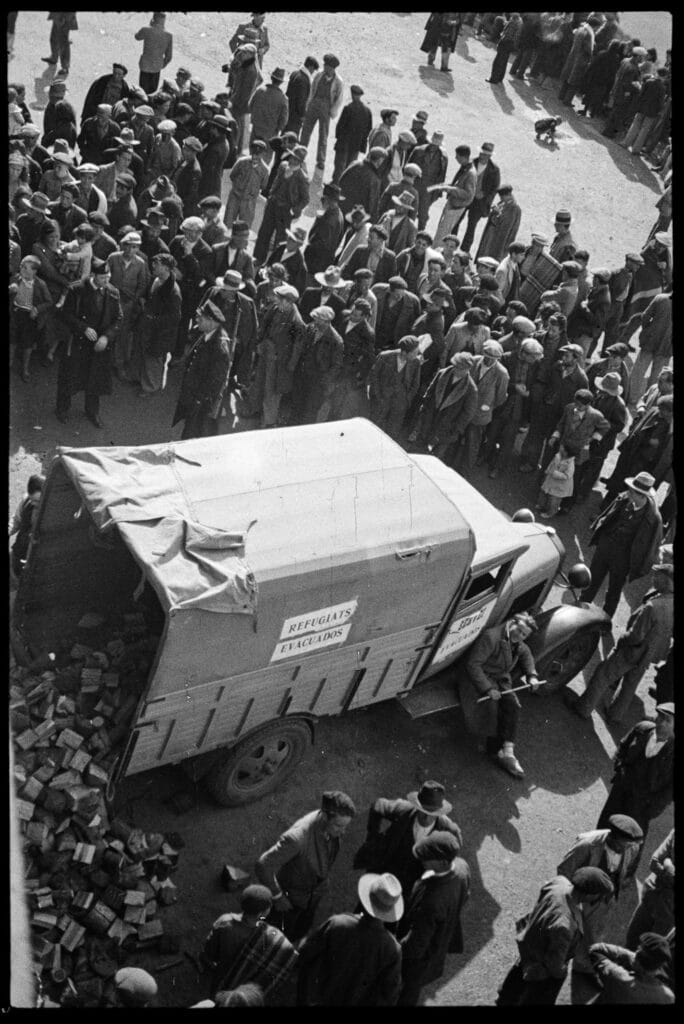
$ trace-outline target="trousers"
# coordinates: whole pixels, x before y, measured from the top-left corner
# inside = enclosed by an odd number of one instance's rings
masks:
[[[565,979],[551,977],[538,981],[525,981],[523,974],[523,965],[519,959],[510,970],[501,986],[496,1002],[496,1006],[537,1005],[554,1005]]]
[[[139,76],[139,83],[142,90],[149,95],[150,95],[157,91],[160,77],[160,72],[147,72],[141,70]]]
[[[449,68],[450,48],[438,47],[441,51],[441,70],[446,72]],[[435,62],[438,46],[436,48],[428,52],[427,59],[428,66],[433,66]]]
[[[584,592],[583,600],[592,603],[604,579],[608,576],[608,586],[604,602],[604,611],[612,618],[617,608],[623,588],[627,580],[629,569],[629,551],[619,551],[612,547],[609,540],[598,544],[590,566],[592,585]]]
[[[519,718],[519,705],[515,694],[504,694],[498,703],[497,714],[497,727],[496,736],[486,738],[485,745],[488,754],[497,754],[505,742],[514,742],[516,737]]]
[[[636,358],[630,377],[630,404],[637,404],[646,390],[656,382],[660,372],[670,361],[670,356],[664,355],[655,355],[650,352],[640,349]]]
[[[445,235],[455,233],[460,222],[466,212],[467,208],[465,207],[453,209],[447,203],[442,211],[435,235],[434,242],[435,246],[439,245],[443,239]]]
[[[626,948],[635,951],[638,945],[640,937],[644,932],[653,932],[659,935],[665,935],[674,926],[674,901],[672,889],[659,890],[644,886],[641,899],[629,923],[625,944]]]
[[[489,207],[484,199],[476,197],[473,201],[468,209],[467,222],[466,230],[461,245],[461,249],[469,252],[474,240],[475,228],[480,220],[487,217],[489,212]]]
[[[53,21],[50,34],[50,42],[51,58],[55,61],[59,61],[61,68],[68,71],[70,67],[71,48],[70,37],[70,29],[59,22]]]
[[[350,165],[356,161],[359,155],[358,149],[352,148],[338,143],[335,153],[335,160],[332,181],[337,184],[342,174]]]
[[[648,117],[642,113],[637,113],[631,123],[623,142],[624,147],[632,147],[633,155],[638,155],[641,151],[647,138],[657,119],[655,116]]]
[[[183,429],[181,436],[181,440],[214,436],[218,434],[218,420],[208,415],[201,409],[185,417]]]
[[[619,698],[611,703],[611,716],[617,718],[622,717],[621,713],[626,709],[634,695],[647,666],[642,666],[638,653],[626,646],[618,644],[605,659],[596,667],[586,688],[576,705],[577,709],[588,718],[605,696],[609,688],[622,682]]]
[[[281,205],[269,200],[266,204],[256,242],[253,255],[255,262],[261,264],[265,263],[270,247],[272,237],[275,233],[275,245],[286,238],[286,230],[290,227],[292,216],[289,207]]]
[[[330,105],[325,101],[314,99],[309,105],[304,116],[300,138],[301,145],[308,146],[315,124],[319,126],[316,165],[320,169],[324,169],[330,123]]]

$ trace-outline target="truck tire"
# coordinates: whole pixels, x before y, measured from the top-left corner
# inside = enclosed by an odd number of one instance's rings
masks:
[[[220,805],[227,806],[239,806],[260,798],[277,788],[294,770],[312,742],[312,727],[306,720],[293,718],[272,722],[246,737],[230,750],[224,760],[207,774],[204,781],[209,792]]]
[[[547,681],[539,693],[552,693],[561,690],[574,678],[590,660],[596,649],[602,632],[597,627],[586,627],[567,639],[562,645],[546,653],[538,660],[536,665],[539,678]]]

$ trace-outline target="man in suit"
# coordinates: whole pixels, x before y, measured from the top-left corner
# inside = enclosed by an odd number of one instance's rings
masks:
[[[382,352],[378,355],[371,371],[369,382],[369,390],[371,405],[371,419],[395,440],[399,439],[409,407],[418,390],[420,383],[420,359],[418,352],[419,341],[415,336],[407,335],[400,340],[397,348]]]
[[[266,145],[261,139],[254,139],[250,144],[249,156],[239,157],[230,171],[231,191],[226,202],[224,217],[225,224],[230,227],[236,219],[246,222],[250,228],[255,214],[257,200],[268,179],[269,171],[264,159]]]
[[[427,189],[428,195],[435,195],[446,191],[447,198],[439,221],[434,243],[439,244],[445,235],[457,232],[458,226],[475,196],[477,184],[477,176],[470,159],[470,147],[466,145],[459,145],[454,152],[459,167],[450,185],[436,184]]]
[[[388,238],[388,232],[382,225],[376,224],[369,228],[368,245],[355,249],[347,263],[341,268],[348,278],[352,278],[359,268],[368,268],[374,273],[374,283],[387,283],[396,273],[396,254],[386,246]]]
[[[603,504],[604,508],[611,502],[623,487],[627,477],[645,470],[654,475],[655,486],[659,485],[663,476],[661,469],[671,460],[673,433],[673,395],[661,395],[651,409],[633,423],[627,436],[618,447],[620,454],[612,474],[607,480],[607,489]]]
[[[304,258],[310,274],[314,275],[332,264],[336,250],[344,230],[344,218],[339,205],[340,193],[340,186],[333,183],[326,183],[323,188],[321,199],[322,212],[318,213],[309,231],[308,243],[304,252]]]
[[[367,157],[352,164],[342,173],[339,183],[344,197],[341,201],[341,208],[346,215],[356,206],[362,206],[369,214],[372,221],[377,218],[382,188],[382,171],[386,158],[386,151],[379,147],[372,146],[369,150]]]
[[[527,473],[535,471],[541,461],[541,468],[545,470],[552,455],[551,450],[543,452],[546,440],[561,416],[563,409],[573,398],[577,390],[589,387],[587,377],[581,365],[583,350],[579,345],[569,344],[556,349],[560,358],[553,362],[549,371],[547,362],[542,362],[540,370],[544,376],[549,375],[542,388],[534,377],[530,415],[530,427],[521,451],[520,472]],[[546,343],[547,349],[554,342],[557,326],[550,321]]]
[[[181,291],[182,303],[182,312],[174,358],[174,362],[178,362],[183,356],[188,339],[190,324],[195,314],[202,292],[214,278],[212,249],[201,238],[204,222],[198,217],[185,218],[180,226],[181,231],[170,243],[169,251],[176,261],[177,266],[176,277]]]
[[[413,855],[413,849],[417,840],[436,831],[449,833],[456,837],[460,849],[463,843],[460,827],[448,817],[453,807],[445,798],[444,786],[433,780],[424,781],[419,790],[408,793],[405,799],[378,798],[371,806],[368,817],[366,839],[355,855],[353,866],[369,871],[388,872],[397,877],[405,894],[410,894],[421,873],[421,865]]]
[[[477,176],[475,195],[471,204],[468,209],[467,224],[461,247],[469,252],[474,240],[475,229],[480,219],[488,217],[493,200],[501,183],[500,168],[492,161],[491,156],[494,146],[491,142],[484,142],[482,146],[478,157],[473,163],[473,168]]]
[[[267,261],[267,267],[277,262],[286,269],[288,282],[294,286],[301,296],[305,292],[308,275],[308,268],[302,250],[307,237],[306,231],[302,226],[287,230],[285,240],[275,246]]]
[[[93,257],[90,276],[86,281],[73,283],[68,289],[62,312],[63,319],[70,333],[69,339],[63,342],[58,373],[56,404],[56,416],[62,423],[67,422],[72,396],[80,391],[85,392],[85,411],[89,420],[99,429],[103,426],[99,415],[100,395],[112,393],[111,353],[113,344],[122,321],[122,313],[118,290],[109,284],[109,274],[105,262]]]
[[[289,104],[289,116],[284,130],[294,132],[298,139],[301,130],[311,89],[312,77],[319,68],[319,62],[313,56],[307,56],[301,68],[291,73],[288,82],[286,93]]]
[[[431,186],[442,184],[445,180],[448,163],[448,157],[443,147],[444,134],[440,130],[432,133],[430,141],[415,147],[410,154],[410,163],[420,167],[421,175],[416,179],[415,186],[418,192],[418,223],[419,229],[423,230],[427,224],[430,208],[436,197],[437,192],[427,192]]]
[[[305,939],[299,948],[298,964],[299,968],[298,1005],[339,1007],[356,1006],[392,1006],[396,1004],[401,986],[401,952],[398,942],[386,927],[399,921],[405,908],[400,883],[389,872],[381,875],[367,873],[359,879],[357,888],[359,899],[360,912],[353,914],[338,914],[329,918]]]
[[[198,210],[199,188],[202,172],[197,156],[202,150],[202,145],[195,136],[188,136],[183,142],[181,149],[182,159],[170,177],[175,189],[183,204],[183,213],[186,218],[197,215]]]
[[[334,262],[342,267],[349,260],[355,249],[368,244],[368,238],[370,217],[362,207],[355,207],[350,213],[346,214],[344,218],[346,225],[335,253]]]
[[[301,144],[307,148],[314,126],[318,123],[319,127],[316,166],[320,171],[324,169],[329,128],[331,119],[335,119],[339,112],[343,97],[343,83],[336,71],[340,61],[334,54],[328,53],[323,56],[323,69],[314,75],[300,135]]]
[[[77,139],[82,162],[98,164],[98,166],[106,162],[105,152],[114,147],[121,127],[111,118],[112,108],[107,104],[98,104],[96,114],[82,122],[81,129]]]
[[[337,267],[330,265],[326,270],[317,272],[314,276],[317,286],[310,287],[305,290],[298,304],[299,311],[305,323],[310,322],[312,310],[323,305],[329,306],[334,311],[334,318],[333,325],[336,330],[341,330],[344,322],[342,316],[345,306],[342,293],[348,282],[343,279]]]
[[[417,295],[421,278],[427,278],[429,261],[439,256],[436,250],[432,248],[432,236],[424,230],[418,230],[412,246],[398,252],[397,257],[397,273],[406,280],[409,291]]]
[[[172,426],[183,419],[184,423],[181,439],[213,436],[218,433],[218,421],[225,391],[228,385],[235,348],[235,339],[230,339],[223,328],[225,321],[222,311],[212,302],[208,300],[197,309],[196,320],[199,333],[188,354]]]
[[[466,861],[460,857],[460,842],[451,832],[435,831],[415,842],[414,855],[419,862],[422,876],[415,884],[408,900],[405,913],[399,925],[398,934],[402,950],[402,989],[398,1005],[411,1006],[417,1005],[421,990],[425,985],[435,981],[443,974],[447,955],[463,952],[464,947],[461,920],[461,914],[470,892],[470,871]]]
[[[405,281],[397,276],[392,276],[388,283],[380,283],[373,286],[372,291],[377,300],[375,324],[376,338],[376,349],[380,351],[397,345],[402,337],[410,332],[412,326],[420,315],[420,301],[416,296],[407,290]]]
[[[234,220],[232,226],[230,240],[212,245],[212,269],[214,278],[223,277],[227,270],[232,270],[241,274],[247,294],[254,300],[256,296],[255,273],[254,261],[247,251],[250,235],[249,228],[246,222],[239,220]]]
[[[365,153],[372,124],[372,114],[370,109],[362,102],[361,98],[364,94],[364,90],[358,85],[351,85],[351,102],[343,108],[336,126],[335,160],[332,180],[338,183],[343,172],[358,158],[359,153]]]
[[[144,306],[144,300],[149,284],[149,270],[145,260],[140,254],[141,237],[138,232],[130,231],[121,240],[121,251],[114,252],[107,258],[107,266],[112,286],[118,291],[123,316],[111,354],[114,371],[120,380],[138,380],[140,368],[138,347],[135,338],[137,324]]]
[[[461,352],[453,356],[448,367],[437,372],[428,386],[419,409],[417,425],[412,435],[420,449],[426,450],[445,461],[450,449],[459,442],[476,411],[477,403],[477,388],[469,373],[474,359],[470,353]]]
[[[252,121],[252,128],[250,140],[259,139],[266,143],[265,160],[270,163],[272,154],[268,140],[272,137],[280,134],[284,131],[289,112],[289,103],[281,88],[285,75],[283,68],[277,68],[271,73],[271,82],[260,86],[254,91],[249,104],[249,111]]]
[[[397,110],[386,108],[380,110],[380,123],[373,128],[369,136],[369,147],[378,147],[384,149],[385,151],[389,150],[392,144],[392,128],[396,124],[399,114]]]
[[[497,341],[489,340],[484,342],[482,353],[473,358],[470,374],[477,388],[477,403],[473,417],[466,427],[459,453],[458,472],[467,478],[471,475],[482,441],[486,427],[491,421],[494,411],[506,401],[509,377],[507,371],[500,361],[504,351]]]
[[[502,364],[509,374],[508,393],[506,399],[495,412],[487,430],[483,457],[489,464],[489,477],[493,479],[499,476],[499,466],[510,467],[516,437],[525,413],[526,402],[536,381],[537,365],[543,357],[543,347],[535,338],[527,337],[520,344],[519,349],[504,353]]]
[[[415,240],[417,229],[414,219],[416,203],[416,198],[407,190],[391,199],[392,208],[383,215],[379,222],[385,229],[388,235],[388,247],[396,253],[412,246]]]
[[[245,286],[241,273],[230,269],[225,271],[223,277],[217,277],[215,286],[209,288],[202,297],[201,304],[209,300],[220,310],[224,318],[224,329],[229,338],[235,342],[235,346],[229,390],[233,384],[244,387],[249,383],[255,361],[258,324],[255,303],[251,298],[244,294]]]
[[[253,254],[256,263],[265,264],[272,237],[275,233],[275,244],[283,240],[286,232],[293,220],[298,218],[309,201],[309,180],[302,167],[306,154],[304,147],[296,146],[283,162],[280,167],[265,207]]]

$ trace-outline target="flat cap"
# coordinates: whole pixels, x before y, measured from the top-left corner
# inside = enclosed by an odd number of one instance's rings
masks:
[[[213,195],[203,197],[198,203],[199,208],[208,207],[214,207],[218,208],[222,205],[222,201],[220,197]]]
[[[389,278],[388,283],[391,289],[395,289],[399,288],[406,289],[407,287],[407,283],[404,278],[398,275]]]
[[[635,253],[627,253],[625,257],[626,261],[632,262],[640,266],[644,265],[644,261],[643,257],[639,254]]]
[[[249,914],[256,914],[270,909],[273,902],[273,897],[271,891],[265,886],[258,884],[251,884],[244,889],[240,897],[240,903],[242,910]]]
[[[313,318],[320,321],[330,323],[334,320],[335,314],[331,307],[324,305],[312,309],[310,315]]]
[[[568,276],[576,279],[579,275],[582,268],[576,261],[572,260],[562,262],[561,266]]]
[[[186,147],[197,153],[201,152],[203,148],[202,143],[194,136],[187,136],[183,141],[181,146]]]
[[[380,110],[380,116],[383,120],[389,116],[394,115],[399,116],[399,111],[395,109],[391,108],[384,108]]]
[[[93,211],[88,214],[88,221],[93,224],[104,226],[109,226],[110,222],[104,213],[97,211]]]
[[[404,130],[399,133],[399,140],[408,144],[415,146],[417,142],[415,135],[409,130]]]
[[[136,179],[132,174],[126,173],[121,174],[117,175],[115,181],[121,184],[130,189],[135,188],[136,184]]]
[[[364,90],[359,85],[353,85],[349,88],[352,94],[361,96],[364,95]]]
[[[371,160],[375,160],[386,157],[388,151],[384,148],[379,146],[374,146],[370,148],[368,155]]]
[[[196,216],[190,216],[182,221],[180,225],[180,231],[189,230],[203,230],[205,226],[204,221],[200,218]]]
[[[99,165],[92,163],[86,162],[81,164],[75,168],[76,172],[80,174],[83,173],[88,173],[95,174],[99,173],[100,169]]]
[[[457,369],[462,370],[470,370],[474,361],[474,356],[468,352],[460,352],[454,354],[450,360],[451,365]]]
[[[423,862],[428,860],[451,861],[460,854],[460,846],[456,837],[452,833],[436,830],[420,840],[413,846],[413,854],[415,858]]]
[[[125,234],[121,240],[121,244],[131,244],[140,245],[142,241],[141,237],[139,233],[135,231],[130,231],[126,234]]]
[[[97,113],[102,114],[111,115],[113,107],[109,104],[103,103],[97,104],[96,111]]]
[[[543,347],[535,338],[527,337],[522,342],[520,348],[521,353],[535,356],[535,358],[540,359],[543,357],[544,351]]]
[[[323,64],[336,68],[338,67],[340,62],[336,55],[328,53],[323,55]]]
[[[641,965],[647,970],[652,971],[667,964],[671,959],[671,952],[669,944],[666,938],[653,932],[646,932],[641,934],[636,952],[636,956]]]
[[[565,209],[557,211],[555,217],[555,221],[559,223],[570,223],[572,218],[571,217],[571,213]]]
[[[428,119],[428,113],[422,110],[418,110],[414,116],[414,120],[418,121],[422,123],[426,123]]]
[[[490,357],[501,358],[505,352],[502,347],[496,340],[491,339],[483,343],[483,354]]]
[[[279,286],[274,289],[274,294],[281,298],[287,299],[293,302],[297,302],[299,299],[299,291],[293,286],[287,283]]]
[[[584,354],[584,350],[581,346],[577,344],[572,343],[560,347],[558,351],[561,353],[564,352],[569,352],[577,358],[583,358]]]
[[[225,323],[225,318],[219,307],[210,300],[207,299],[203,304],[198,307],[197,314],[208,317],[219,323]]]
[[[167,132],[172,133],[176,131],[177,126],[175,121],[171,119],[164,119],[158,123],[158,130],[161,132]]]
[[[623,814],[615,814],[609,817],[608,822],[611,830],[629,839],[638,840],[643,839],[643,831],[636,821],[632,818]]]
[[[596,867],[582,867],[573,874],[571,881],[573,886],[586,895],[596,895],[609,896],[613,894],[614,890],[613,884],[606,872]]]
[[[154,111],[148,104],[142,104],[134,109],[133,113],[143,117],[149,118],[154,116]]]

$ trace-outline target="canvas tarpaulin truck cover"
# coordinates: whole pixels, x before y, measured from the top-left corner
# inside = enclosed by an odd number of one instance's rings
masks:
[[[127,449],[60,449],[61,459],[99,530],[105,531],[116,524],[122,537],[144,567],[168,611],[199,609],[215,612],[252,614],[256,611],[257,591],[256,579],[244,559],[245,534],[249,524],[241,524],[233,531],[197,522],[196,512],[177,471],[178,463],[188,461],[170,445]]]

